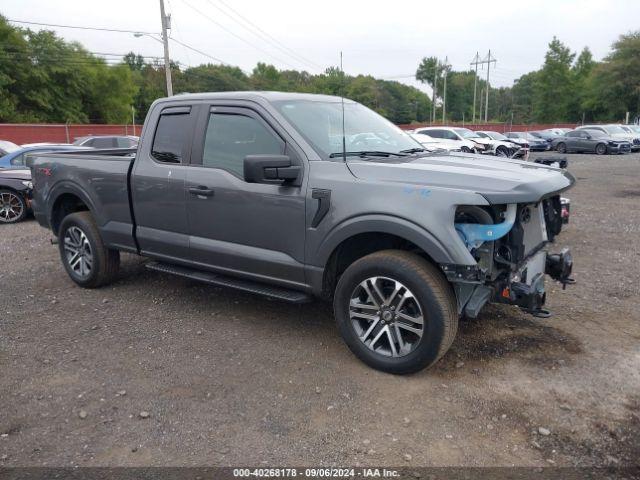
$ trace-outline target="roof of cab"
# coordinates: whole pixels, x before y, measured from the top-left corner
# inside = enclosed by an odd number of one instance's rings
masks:
[[[233,91],[229,92],[214,92],[192,93],[183,93],[157,100],[160,102],[165,102],[179,100],[249,100],[260,102],[268,102],[293,100],[304,101],[333,102],[341,102],[342,98],[338,96],[304,93],[279,92],[275,91]],[[345,98],[345,102],[353,103],[354,102]]]

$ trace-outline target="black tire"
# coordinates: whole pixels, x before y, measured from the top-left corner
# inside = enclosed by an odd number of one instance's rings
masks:
[[[498,146],[496,149],[496,156],[501,157],[509,157],[509,151],[506,147],[502,146]]]
[[[95,288],[111,283],[119,271],[120,256],[118,251],[106,248],[103,242],[91,213],[87,211],[83,211],[70,214],[63,219],[60,226],[58,236],[61,260],[69,276],[75,283],[84,288]],[[75,246],[71,239],[80,232],[85,236],[78,244],[78,249],[91,254],[91,268],[87,270],[80,267],[81,272],[76,271],[69,261],[74,260],[71,248]]]
[[[375,369],[394,374],[406,374],[416,372],[432,365],[443,356],[450,347],[456,335],[458,323],[457,305],[454,292],[442,273],[428,261],[414,253],[397,250],[385,250],[368,255],[358,260],[348,267],[339,279],[334,296],[334,311],[339,330],[344,340],[353,353],[365,363]],[[421,337],[412,344],[409,351],[401,356],[390,356],[375,351],[364,343],[359,336],[351,316],[352,297],[363,282],[373,277],[384,278],[399,282],[411,292],[420,308],[423,320]],[[373,315],[377,320],[378,333],[384,326],[383,316],[378,313]],[[387,327],[390,331],[393,326],[390,322]]]
[[[595,148],[595,153],[598,155],[605,155],[607,152],[607,146],[603,143],[598,143]]]
[[[460,148],[461,152],[466,153],[472,153],[472,150],[469,148],[465,146],[463,146]]]
[[[561,142],[557,144],[556,149],[559,153],[567,153],[567,148],[565,143]]]
[[[0,223],[11,224],[20,222],[26,217],[28,208],[24,197],[18,192],[8,189],[0,189]]]

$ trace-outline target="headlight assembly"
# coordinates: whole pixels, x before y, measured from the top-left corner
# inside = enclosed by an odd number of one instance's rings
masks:
[[[22,184],[29,189],[33,189],[33,185],[32,181],[21,181]]]

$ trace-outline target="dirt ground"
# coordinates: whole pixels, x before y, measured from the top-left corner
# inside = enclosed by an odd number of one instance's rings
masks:
[[[143,259],[124,255],[120,281],[98,291],[77,289],[64,272],[48,233],[32,220],[0,229],[0,466],[247,466],[334,466],[385,465],[408,466],[637,466],[640,450],[640,154],[622,156],[570,155],[569,170],[579,179],[576,187],[566,195],[572,199],[572,219],[553,250],[568,244],[574,251],[576,284],[564,290],[549,282],[548,305],[555,315],[547,320],[536,319],[506,305],[487,308],[479,320],[463,322],[451,351],[432,370],[402,377],[379,373],[359,362],[340,340],[328,305],[320,303],[295,306],[145,270]]]

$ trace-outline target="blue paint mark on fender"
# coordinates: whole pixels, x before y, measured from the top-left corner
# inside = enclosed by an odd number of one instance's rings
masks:
[[[405,186],[402,191],[406,194],[414,194],[414,193],[418,194],[423,197],[429,197],[431,194],[431,190],[427,188],[423,187]]]

